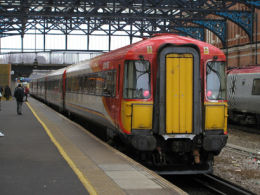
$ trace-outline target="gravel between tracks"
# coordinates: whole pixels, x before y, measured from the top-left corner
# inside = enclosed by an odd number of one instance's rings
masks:
[[[250,155],[240,154],[239,152],[224,148],[220,154],[216,158],[215,156],[214,174],[223,178],[239,185],[255,193],[260,195],[260,139],[260,135],[258,135],[251,133],[240,131],[233,129],[229,129],[228,136],[229,134],[228,143],[247,148],[252,149],[258,152],[258,158],[254,155]]]

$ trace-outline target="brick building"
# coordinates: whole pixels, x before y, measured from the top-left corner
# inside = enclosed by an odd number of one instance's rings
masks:
[[[223,46],[219,38],[210,31],[206,30],[206,41],[220,48],[222,48],[226,55],[228,60],[228,67],[239,67],[251,65],[260,64],[260,43],[259,45],[260,39],[260,10],[255,8],[253,27],[253,40],[251,43],[249,37],[243,29],[236,24],[229,20],[227,22],[227,48],[223,48]],[[245,10],[245,11],[249,10],[247,6],[243,4],[238,4],[230,9],[232,10]],[[208,16],[211,18],[219,19],[219,17],[213,16]]]

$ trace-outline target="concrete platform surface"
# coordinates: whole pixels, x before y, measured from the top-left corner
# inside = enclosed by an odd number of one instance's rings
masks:
[[[95,137],[79,125],[71,121],[35,99],[29,98],[28,103],[23,103],[23,115],[16,115],[16,104],[15,100],[2,102],[2,111],[0,111],[0,131],[6,135],[0,139],[0,194],[17,194],[21,195],[34,194],[99,194],[111,195],[124,194],[143,194],[155,194],[187,194],[180,189],[126,156]]]

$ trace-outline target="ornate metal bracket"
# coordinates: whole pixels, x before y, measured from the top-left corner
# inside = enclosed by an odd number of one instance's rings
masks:
[[[260,1],[255,1],[247,0],[246,3],[250,5],[252,5],[256,7],[260,7]]]
[[[203,28],[195,27],[177,27],[173,28],[184,33],[187,35],[188,35],[196,39],[203,41],[205,40],[204,37],[204,30]]]
[[[196,24],[198,24],[208,29],[218,36],[221,41],[222,41],[222,44],[225,48],[226,44],[226,21],[224,20],[193,20],[192,22]]]
[[[216,15],[218,15],[226,18],[234,22],[238,25],[243,29],[245,30],[245,31],[248,35],[250,39],[250,41],[252,41],[253,35],[253,14],[252,12],[242,11],[244,12],[238,11],[223,11],[225,12],[219,11],[221,12],[216,12]]]

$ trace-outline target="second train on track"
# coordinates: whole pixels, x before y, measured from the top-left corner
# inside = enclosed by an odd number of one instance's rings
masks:
[[[227,140],[227,112],[226,89],[226,75],[225,56],[221,50],[209,44],[194,39],[171,34],[159,34],[131,45],[101,55],[94,58],[53,72],[40,78],[32,80],[30,86],[32,95],[56,106],[62,111],[79,115],[87,120],[94,122],[105,127],[107,136],[111,138],[119,137],[140,154],[142,160],[154,166],[161,174],[184,173],[202,173],[211,172],[214,156],[218,154],[225,145]]]

